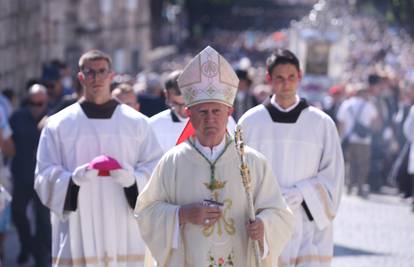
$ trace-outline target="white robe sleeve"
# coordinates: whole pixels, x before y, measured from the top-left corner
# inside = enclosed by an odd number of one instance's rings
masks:
[[[322,155],[320,161],[318,173],[315,177],[303,180],[295,184],[302,194],[305,202],[319,230],[321,230],[328,226],[335,217],[340,200],[344,179],[344,161],[337,130],[332,120],[328,119],[323,120],[325,130],[323,131],[325,135],[321,137],[324,141]]]
[[[56,132],[46,126],[43,130],[40,138],[37,153],[37,163],[35,171],[35,178],[34,187],[42,203],[49,208],[49,209],[60,217],[62,217],[64,213],[64,205],[69,182],[71,178],[72,173],[65,169],[62,164],[59,142],[57,139]]]
[[[139,149],[139,158],[134,168],[134,173],[136,178],[136,182],[138,187],[138,192],[142,191],[150,178],[151,174],[163,153],[161,148],[158,142],[155,134],[148,123],[143,127],[139,137],[142,141],[137,149]]]

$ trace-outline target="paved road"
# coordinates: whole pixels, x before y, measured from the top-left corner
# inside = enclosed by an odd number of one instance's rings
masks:
[[[339,213],[334,226],[335,255],[332,267],[393,267],[397,266],[402,267],[414,267],[414,215],[408,202],[404,202],[399,198],[394,196],[376,195],[371,195],[368,199],[364,199],[354,196],[345,196],[341,204]]]
[[[368,199],[364,199],[354,196],[348,196],[344,195],[339,212],[335,222],[335,229],[334,233],[335,245],[335,256],[331,267],[414,267],[414,214],[411,210],[411,206],[406,202],[401,201],[399,197],[386,195],[371,195]],[[13,228],[8,237],[6,245],[5,262],[3,267],[11,267],[32,266],[33,263],[18,266],[15,261],[18,251],[18,244],[15,232]]]

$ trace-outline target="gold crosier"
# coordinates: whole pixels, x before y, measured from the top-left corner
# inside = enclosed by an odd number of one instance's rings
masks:
[[[215,201],[219,201],[219,191],[225,187],[227,181],[216,179],[215,174],[215,165],[227,149],[232,142],[232,140],[227,141],[227,135],[226,138],[226,143],[225,147],[221,153],[213,163],[200,151],[197,148],[190,139],[190,143],[195,150],[207,161],[210,166],[210,183],[203,183],[206,187],[211,193],[211,199]],[[203,235],[207,237],[213,234],[213,233],[217,226],[217,234],[221,237],[223,233],[223,229],[230,235],[234,235],[235,233],[234,219],[228,217],[228,213],[232,206],[232,200],[228,198],[223,201],[223,215],[215,224],[208,226],[204,226]]]

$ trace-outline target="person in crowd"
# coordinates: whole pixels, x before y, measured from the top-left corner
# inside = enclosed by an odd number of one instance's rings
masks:
[[[348,195],[352,193],[354,187],[357,187],[357,193],[361,196],[366,197],[369,191],[366,187],[371,164],[372,138],[373,131],[378,123],[378,112],[374,105],[370,102],[368,86],[363,83],[359,83],[351,85],[355,93],[353,96],[343,102],[338,111],[337,116],[337,120],[339,124],[339,131],[343,139],[347,144],[344,149],[346,154],[346,159],[349,163],[349,180],[347,186]],[[363,129],[363,132],[359,131],[359,127]]]
[[[140,109],[140,105],[132,87],[132,86],[126,83],[122,83],[117,86],[116,86],[112,92],[112,97],[113,97],[119,100],[120,102],[125,104],[131,107],[137,111],[141,110]]]
[[[370,101],[374,106],[377,112],[376,123],[372,129],[371,142],[370,146],[371,150],[370,157],[370,168],[367,181],[369,185],[369,190],[372,192],[379,192],[382,185],[385,185],[386,173],[387,161],[388,153],[390,153],[388,145],[384,138],[386,130],[391,124],[392,115],[391,108],[388,102],[388,98],[384,96],[388,90],[387,81],[386,77],[375,74],[369,74],[367,80],[369,85],[368,89]]]
[[[396,138],[398,145],[397,149],[399,153],[393,164],[393,167],[390,171],[390,183],[397,185],[400,192],[403,196],[405,198],[411,197],[413,193],[413,180],[414,176],[408,173],[409,152],[410,148],[410,141],[406,137],[404,133],[404,124],[411,108],[414,103],[414,81],[407,81],[400,93],[400,99],[397,112],[393,120],[394,122],[394,130]]]
[[[48,95],[48,111],[54,110],[58,106],[62,100],[63,96],[63,89],[61,81],[61,75],[60,68],[56,64],[48,63],[43,66],[41,81],[42,84],[46,86]]]
[[[329,87],[328,94],[324,100],[323,107],[323,111],[330,116],[332,120],[336,123],[336,117],[338,110],[340,106],[344,100],[345,86],[341,84],[340,84]]]
[[[177,80],[182,72],[181,70],[177,70],[170,73],[167,78],[164,85],[164,93],[166,97],[166,103],[170,108],[155,115],[150,118],[150,124],[153,129],[158,141],[162,148],[164,153],[176,145],[178,139],[188,121],[188,116],[185,107],[184,99],[178,87]]]
[[[146,116],[150,117],[168,108],[165,102],[165,96],[163,92],[160,76],[156,73],[152,72],[143,76],[145,81],[145,90],[139,93],[138,97],[140,101],[140,111]]]
[[[12,136],[11,128],[9,124],[7,115],[0,108],[0,267],[2,263],[4,258],[4,245],[6,237],[6,234],[10,226],[11,218],[11,208],[10,204],[11,200],[11,175],[9,167],[6,163],[5,159],[14,156],[14,148],[11,136]]]
[[[240,118],[239,122],[245,134],[246,144],[264,154],[268,160],[283,194],[295,217],[295,226],[293,236],[282,252],[278,266],[330,266],[333,254],[333,220],[338,211],[344,178],[344,162],[338,134],[335,124],[329,116],[317,108],[310,106],[305,99],[299,97],[297,92],[302,76],[299,61],[291,51],[284,49],[276,49],[266,60],[268,80],[273,90],[273,95],[262,104],[249,110]]]
[[[247,110],[259,104],[256,98],[251,91],[252,80],[249,76],[248,70],[238,69],[237,68],[236,73],[240,81],[234,104],[234,110],[232,114],[233,118],[237,121]]]
[[[35,84],[28,89],[27,105],[16,110],[12,115],[10,119],[10,126],[12,130],[12,138],[15,149],[15,154],[11,163],[11,171],[13,180],[12,203],[12,215],[14,224],[16,227],[21,246],[17,261],[19,264],[27,262],[32,254],[35,260],[36,266],[41,267],[49,266],[50,260],[50,248],[51,236],[50,215],[48,209],[42,205],[34,190],[34,174],[36,162],[36,153],[40,135],[40,131],[37,126],[42,117],[46,114],[48,102],[47,90],[43,85]],[[27,210],[29,203],[33,203],[35,218],[35,232],[33,236],[31,229],[31,223],[28,217]]]
[[[255,267],[251,240],[258,241],[261,248],[259,258],[263,266],[276,266],[279,253],[290,237],[293,226],[292,215],[284,201],[276,181],[272,175],[270,167],[264,157],[254,150],[246,147],[245,156],[249,166],[252,184],[251,191],[253,195],[256,220],[249,222],[248,211],[248,204],[240,173],[240,159],[233,139],[226,131],[227,121],[232,112],[232,108],[238,85],[238,79],[229,63],[211,47],[205,47],[184,69],[178,80],[195,134],[165,154],[155,169],[148,185],[139,197],[136,208],[137,218],[145,241],[158,266],[226,266]]]
[[[111,68],[111,58],[100,50],[91,50],[82,55],[79,60],[78,78],[84,90],[84,96],[76,103],[49,117],[46,125],[42,132],[38,149],[34,188],[42,201],[51,211],[52,231],[52,267],[79,265],[99,267],[110,266],[126,267],[133,266],[144,266],[144,244],[137,224],[133,216],[133,210],[138,194],[144,187],[153,169],[161,156],[162,152],[145,116],[116,100],[111,97],[110,86],[114,73]]]

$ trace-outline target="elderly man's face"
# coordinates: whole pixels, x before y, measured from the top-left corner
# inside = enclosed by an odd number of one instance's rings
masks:
[[[197,137],[202,145],[207,146],[214,146],[219,144],[225,136],[228,119],[232,112],[232,108],[220,103],[210,102],[195,105],[189,108],[189,114],[191,122],[196,132]]]

